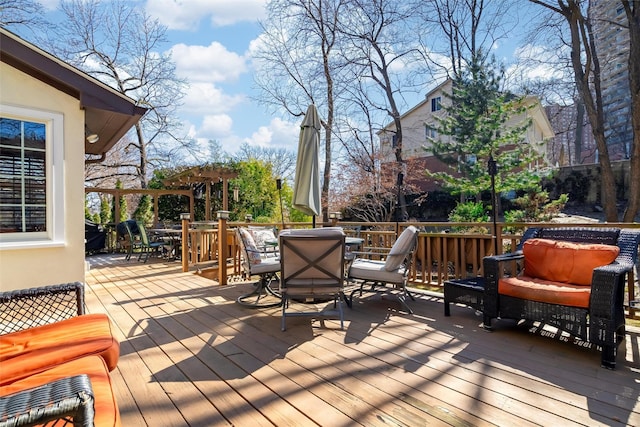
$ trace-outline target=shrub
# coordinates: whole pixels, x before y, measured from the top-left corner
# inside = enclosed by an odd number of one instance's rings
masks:
[[[454,209],[450,213],[448,218],[450,222],[489,222],[489,217],[482,202],[466,202],[464,203],[458,203]],[[452,227],[452,231],[459,232],[481,232],[485,233],[489,230],[486,227],[478,226],[472,227]]]
[[[540,191],[528,193],[513,200],[514,204],[522,209],[511,210],[504,213],[505,222],[509,223],[514,222],[547,222],[559,214],[566,204],[568,200],[568,194],[561,194],[558,199],[550,201],[548,191]],[[522,231],[522,227],[505,227],[505,232],[513,232]]]

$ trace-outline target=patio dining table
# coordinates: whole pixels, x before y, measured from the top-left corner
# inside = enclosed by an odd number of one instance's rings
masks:
[[[242,305],[252,308],[256,308],[273,307],[272,303],[265,304],[264,299],[261,303],[263,297],[270,295],[276,297],[280,297],[280,293],[270,288],[265,290],[260,281],[255,288],[249,293],[239,298],[243,301]],[[350,237],[345,237],[345,270],[353,260],[353,256],[348,256],[353,248],[358,248],[364,242],[364,238]],[[277,248],[279,244],[278,239],[269,239],[264,241],[265,244],[273,249]],[[247,297],[253,298],[255,295],[255,303],[247,302]],[[350,302],[345,298],[345,302],[350,306]],[[275,278],[279,281],[277,274]],[[268,283],[265,287],[269,287]]]
[[[358,247],[364,242],[364,238],[352,237],[347,236],[345,239],[346,253],[353,249]],[[265,244],[273,247],[277,247],[279,243],[277,239],[271,239],[263,241]]]
[[[154,228],[152,229],[148,229],[148,232],[153,235],[156,240],[162,240],[166,244],[167,252],[167,258],[172,259],[177,259],[180,254],[179,250],[180,250],[182,242],[182,229],[160,228]]]

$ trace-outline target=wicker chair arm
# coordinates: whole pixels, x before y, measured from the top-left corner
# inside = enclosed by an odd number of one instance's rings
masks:
[[[87,375],[83,374],[57,380],[43,385],[0,397],[0,427],[10,427],[40,425],[55,420],[72,421],[75,427],[94,426],[94,397],[90,381]]]
[[[636,264],[640,263],[640,258],[638,255],[638,250],[640,243],[640,229],[622,229],[618,241],[618,245],[620,248],[620,253],[616,261],[623,263]]]
[[[610,264],[603,266],[594,269],[594,273],[605,272],[616,275],[621,275],[626,273],[632,270],[634,266],[631,264],[614,261]]]
[[[33,327],[55,322],[77,316],[85,313],[84,294],[84,285],[79,282],[53,285],[35,288],[17,290],[5,292],[0,292],[0,335]]]
[[[590,312],[592,316],[596,316],[609,318],[613,318],[616,310],[623,310],[622,304],[624,293],[624,289],[626,273],[632,269],[633,265],[622,264],[615,262],[614,263],[594,269],[591,288],[590,305]]]
[[[506,263],[510,263],[525,259],[521,252],[512,253],[485,257],[483,261],[484,276],[485,280],[484,287],[484,297],[483,310],[485,315],[492,318],[497,317],[499,304],[498,285],[499,279],[504,276],[505,272]]]
[[[485,257],[485,259],[489,260],[491,262],[495,262],[499,263],[508,261],[512,261],[525,258],[524,257],[524,255],[520,252],[517,252],[513,253],[508,253],[504,254]]]

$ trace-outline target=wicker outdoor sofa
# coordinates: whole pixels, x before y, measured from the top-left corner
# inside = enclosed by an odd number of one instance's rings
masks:
[[[640,229],[563,227],[559,228],[531,228],[526,231],[520,244],[520,249],[514,253],[488,257],[484,258],[484,288],[483,305],[484,327],[491,331],[493,319],[499,318],[523,320],[550,325],[601,348],[602,353],[601,366],[615,370],[617,349],[625,334],[624,297],[626,278],[638,261],[638,246],[640,242]],[[603,259],[594,261],[594,253]],[[611,257],[611,262],[601,261],[607,257]]]
[[[115,338],[111,322],[104,313],[86,314],[84,303],[84,284],[77,282],[0,293],[0,426],[40,425],[44,424],[84,426],[120,426],[120,418],[109,372],[116,367],[119,357],[119,341]]]

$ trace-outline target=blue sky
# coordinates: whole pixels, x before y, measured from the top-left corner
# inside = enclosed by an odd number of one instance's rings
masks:
[[[286,121],[268,114],[251,98],[255,92],[251,70],[250,49],[260,33],[259,19],[264,17],[266,0],[131,0],[166,27],[168,42],[164,48],[172,54],[178,76],[187,79],[190,83],[178,115],[184,124],[184,132],[199,142],[205,148],[209,140],[219,141],[227,152],[234,152],[243,143],[261,146],[282,147],[293,150],[297,148],[300,123]],[[58,0],[39,0],[52,13],[58,5]]]
[[[234,152],[241,143],[263,146],[282,147],[293,149],[297,146],[299,124],[268,115],[251,97],[254,93],[250,54],[251,46],[261,33],[258,20],[264,18],[266,0],[147,0],[142,2],[148,14],[156,18],[169,29],[167,36],[171,42],[170,49],[180,77],[186,78],[192,83],[184,100],[181,116],[185,119],[185,125],[189,135],[204,143],[209,140],[218,140],[226,151]]]
[[[251,50],[260,35],[258,20],[265,18],[265,7],[267,0],[130,0],[146,10],[147,14],[157,19],[168,28],[167,37],[169,41],[164,50],[171,51],[178,76],[191,81],[179,114],[184,124],[184,132],[206,147],[209,140],[219,141],[227,152],[233,153],[243,143],[296,150],[299,131],[299,120],[284,119],[270,115],[251,98],[258,92],[254,87],[252,75]],[[58,0],[40,0],[50,10],[57,8]],[[510,57],[515,46],[511,45],[500,50]],[[417,104],[425,94],[421,94],[416,97]],[[513,37],[510,43],[516,43]]]

